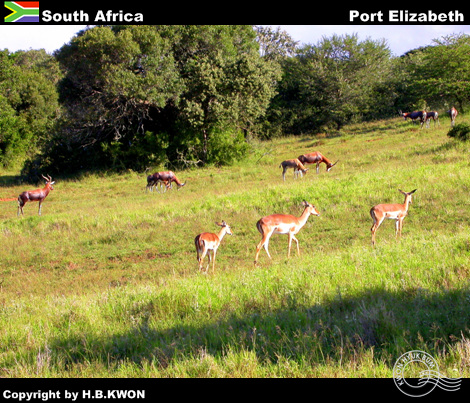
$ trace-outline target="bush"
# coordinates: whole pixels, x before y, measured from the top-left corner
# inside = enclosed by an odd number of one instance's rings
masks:
[[[470,125],[467,123],[460,123],[456,125],[448,132],[448,136],[456,139],[462,141],[466,141],[470,140]]]

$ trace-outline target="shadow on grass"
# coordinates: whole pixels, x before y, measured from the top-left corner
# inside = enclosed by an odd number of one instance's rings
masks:
[[[65,338],[58,338],[48,343],[51,355],[51,364],[60,362],[58,370],[65,370],[69,364],[98,362],[104,365],[126,360],[136,363],[153,362],[160,368],[164,368],[172,362],[181,359],[200,358],[209,354],[217,358],[223,358],[227,351],[235,352],[248,351],[254,352],[260,363],[276,363],[281,357],[300,362],[305,360],[312,365],[356,360],[366,351],[373,349],[375,358],[387,362],[391,367],[400,354],[414,349],[423,350],[436,355],[444,351],[468,332],[470,320],[470,289],[431,293],[423,289],[418,288],[395,292],[389,292],[379,289],[370,289],[358,296],[343,296],[339,288],[333,300],[306,308],[297,303],[294,297],[285,297],[283,310],[267,311],[255,301],[245,303],[243,317],[228,313],[219,315],[209,323],[200,325],[184,324],[184,313],[181,313],[181,325],[163,330],[155,330],[151,324],[158,322],[157,303],[149,302],[130,313],[139,323],[128,332],[99,337],[81,333]],[[194,318],[187,321],[192,323],[196,322]]]

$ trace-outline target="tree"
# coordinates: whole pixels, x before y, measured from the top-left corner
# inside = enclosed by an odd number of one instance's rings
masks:
[[[7,50],[0,52],[0,163],[4,166],[11,166],[22,163],[27,156],[36,151],[37,146],[49,133],[59,113],[58,97],[55,87],[59,74],[55,60],[43,50],[23,52],[23,51],[11,54]]]
[[[141,168],[150,163],[157,163],[163,158],[161,148],[164,143],[147,125],[151,120],[151,114],[158,114],[170,100],[177,99],[181,91],[178,76],[168,41],[164,39],[151,26],[103,26],[81,31],[69,44],[62,47],[55,55],[64,72],[64,78],[59,85],[60,99],[66,109],[66,113],[47,147],[51,165],[56,165],[56,169],[73,171],[103,167],[126,168],[124,167]]]
[[[269,60],[280,60],[294,56],[299,42],[293,40],[291,36],[285,31],[281,31],[280,26],[275,30],[268,26],[256,26],[255,28],[257,33],[257,40],[259,44],[261,56]]]
[[[435,45],[422,49],[422,62],[415,64],[414,75],[416,91],[419,91],[426,99],[428,103],[436,106],[449,107],[455,105],[463,112],[470,99],[470,35],[460,34],[458,35],[452,35],[434,40]]]
[[[48,164],[63,172],[99,168],[127,168],[140,169],[166,161],[179,162],[226,163],[243,155],[248,147],[243,135],[251,129],[254,121],[263,115],[274,93],[279,70],[277,65],[261,58],[255,32],[253,26],[99,26],[83,31],[57,52],[56,56],[64,72],[64,79],[59,83],[60,99],[67,111],[45,149]]]
[[[296,133],[318,130],[321,126],[333,124],[338,131],[346,123],[357,120],[377,118],[383,115],[393,102],[394,95],[388,77],[392,67],[389,49],[384,41],[359,41],[357,35],[340,36],[334,35],[330,38],[324,38],[316,45],[306,45],[299,49],[295,58],[284,63],[284,74],[275,103],[281,112],[281,119],[290,122],[289,129]]]
[[[252,26],[176,26],[170,31],[173,37],[173,51],[185,88],[180,98],[180,103],[175,106],[179,120],[180,135],[172,140],[173,146],[193,159],[203,162],[224,163],[233,159],[227,151],[227,145],[231,144],[231,148],[237,153],[246,148],[246,144],[239,134],[239,130],[248,133],[256,120],[265,113],[271,99],[274,95],[280,71],[278,65],[260,57],[255,31]],[[225,144],[223,154],[217,148],[218,144]]]

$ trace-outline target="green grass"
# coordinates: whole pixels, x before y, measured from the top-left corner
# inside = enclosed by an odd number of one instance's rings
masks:
[[[469,375],[470,264],[469,145],[448,138],[449,122],[442,118],[441,128],[422,130],[399,118],[349,126],[339,135],[289,137],[266,142],[253,142],[250,157],[230,167],[215,167],[177,172],[178,177],[188,184],[179,191],[146,194],[144,173],[89,175],[77,180],[59,180],[44,203],[41,218],[37,214],[37,204],[26,204],[24,218],[16,218],[16,201],[0,203],[0,376],[11,377],[391,377],[396,358],[414,348],[429,352],[438,362],[440,371],[449,377]],[[287,258],[287,236],[272,236],[270,244],[271,262],[262,250],[257,268],[253,264],[256,246],[261,238],[254,224],[263,216],[277,212],[300,215],[302,199],[314,204],[322,215],[310,218],[298,235],[301,253]],[[417,189],[399,241],[395,240],[393,221],[384,222],[377,232],[377,246],[371,247],[369,210],[375,203],[404,202],[399,190]],[[225,237],[218,252],[215,273],[199,274],[193,239],[202,231],[217,232],[216,220],[229,222],[235,235]],[[279,162],[316,149],[339,163],[327,174],[323,164],[318,176],[313,165],[305,177],[294,181],[290,170],[283,183]],[[5,172],[0,187],[0,198],[14,197],[36,184],[19,184],[13,172]]]

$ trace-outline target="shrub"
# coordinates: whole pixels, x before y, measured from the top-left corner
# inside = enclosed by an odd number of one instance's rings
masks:
[[[456,125],[448,132],[448,136],[456,139],[462,141],[466,141],[470,140],[470,125],[467,123],[460,123]]]

